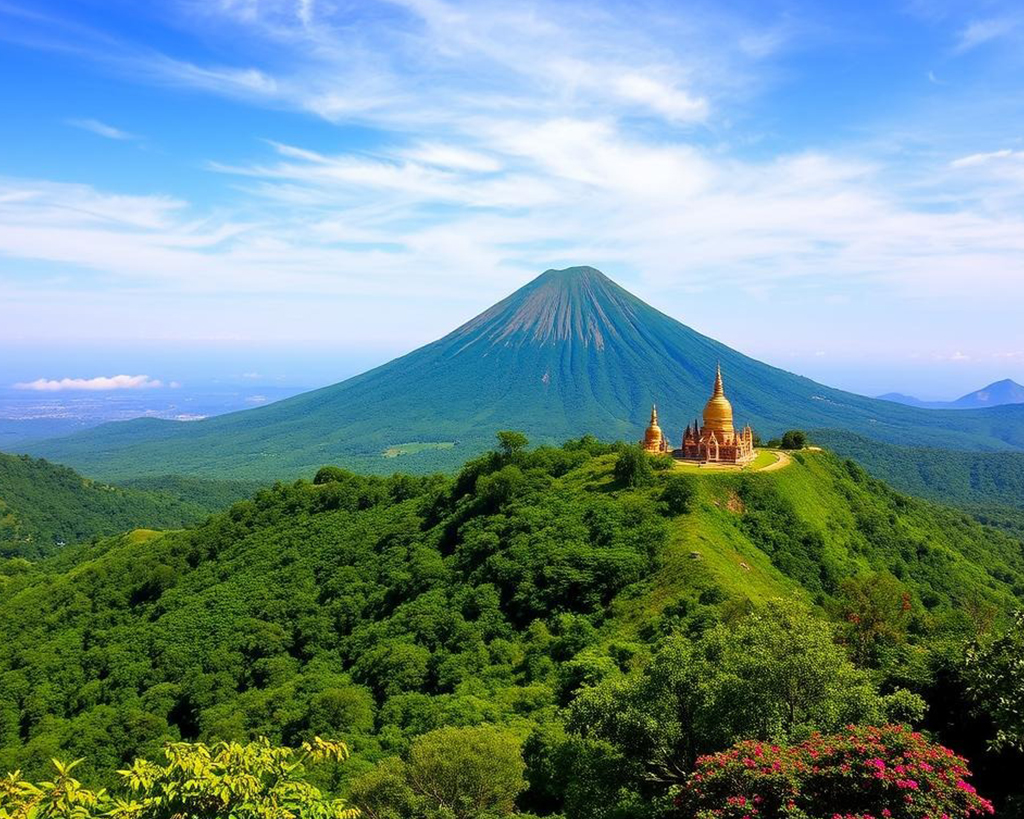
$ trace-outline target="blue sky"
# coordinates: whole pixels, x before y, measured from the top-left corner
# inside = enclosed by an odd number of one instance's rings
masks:
[[[591,263],[670,315],[753,356],[840,386],[871,393],[895,390],[948,398],[1003,376],[1024,381],[1024,15],[1019,2],[699,3],[510,3],[188,0],[159,2],[0,0],[0,355],[0,380],[63,379],[144,373],[165,383],[262,371],[275,383],[324,384],[437,337],[549,267]]]

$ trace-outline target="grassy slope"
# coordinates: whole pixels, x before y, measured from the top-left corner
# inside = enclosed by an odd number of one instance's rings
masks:
[[[742,527],[743,510],[737,491],[743,479],[770,483],[795,510],[798,518],[823,537],[828,558],[846,566],[847,574],[883,570],[906,571],[903,581],[912,587],[935,583],[935,568],[965,583],[959,590],[954,582],[945,584],[949,599],[961,604],[980,602],[1006,610],[1024,588],[1005,581],[1024,572],[1019,544],[957,512],[896,494],[879,482],[857,483],[851,480],[839,460],[827,452],[803,452],[794,464],[774,472],[743,476],[726,472],[701,472],[699,498],[694,513],[673,520],[671,542],[662,555],[661,567],[639,604],[634,600],[619,601],[617,616],[632,629],[655,616],[708,578],[729,594],[757,602],[776,596],[812,597],[799,583],[783,574]],[[890,558],[865,544],[865,516],[855,511],[858,505],[880,500],[890,512],[887,521],[903,548],[912,543],[923,566],[900,569]],[[691,558],[691,551],[700,553],[700,559]]]
[[[610,637],[631,636],[655,619],[667,608],[711,585],[720,589],[728,596],[759,603],[777,596],[794,596],[813,602],[813,597],[800,583],[783,573],[743,526],[745,510],[739,494],[743,480],[769,484],[793,508],[798,519],[823,538],[828,559],[845,567],[845,574],[896,569],[910,587],[934,584],[934,567],[965,584],[947,583],[945,603],[983,603],[1005,610],[1012,607],[1017,594],[1024,592],[1024,563],[1019,544],[953,510],[897,494],[881,482],[861,476],[861,482],[854,481],[840,460],[828,452],[800,452],[790,466],[768,473],[705,471],[697,473],[698,495],[692,513],[670,520],[670,541],[660,555],[658,569],[642,590],[623,595],[613,605],[614,616],[608,627]],[[864,530],[870,521],[866,511],[857,507],[881,504],[899,545],[915,549],[909,569],[893,565],[892,557],[869,545]],[[614,456],[605,456],[561,480],[584,491],[612,490]],[[916,583],[913,562],[924,562]],[[1019,578],[1016,588],[1009,578]]]

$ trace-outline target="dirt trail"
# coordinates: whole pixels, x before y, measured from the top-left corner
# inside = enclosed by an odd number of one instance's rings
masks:
[[[764,467],[758,470],[760,472],[774,471],[786,467],[792,462],[792,458],[788,453],[780,451],[774,451],[777,458],[775,462]]]

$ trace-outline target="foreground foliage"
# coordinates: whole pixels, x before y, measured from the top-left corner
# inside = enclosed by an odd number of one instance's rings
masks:
[[[921,735],[898,726],[851,728],[832,736],[814,735],[798,745],[782,746],[747,740],[724,752],[701,758],[677,800],[682,816],[698,819],[803,819],[813,817],[839,817],[845,819],[920,819],[925,816],[958,819],[995,813],[992,804],[975,792],[965,760],[946,748],[930,742]]]
[[[485,816],[504,816],[515,812],[515,799],[527,786],[519,739],[513,732],[487,725],[462,728],[449,727],[436,730],[414,739],[406,761],[398,757],[386,758],[373,771],[352,782],[351,797],[369,819],[398,819],[402,817],[426,817],[430,819],[468,819]]]
[[[300,755],[288,748],[274,748],[265,739],[245,744],[221,742],[210,748],[202,744],[172,743],[165,748],[166,765],[138,759],[126,770],[119,771],[120,786],[114,793],[86,789],[71,773],[80,762],[65,764],[55,760],[56,778],[35,784],[22,780],[19,771],[0,781],[0,819],[100,819],[191,819],[225,817],[236,819],[355,819],[360,811],[347,807],[342,800],[328,797],[303,779],[305,763],[340,762],[349,756],[345,745],[316,738],[302,747]]]
[[[1011,748],[1017,751],[1024,751],[1024,612],[1018,612],[1012,627],[995,639],[973,643],[968,650],[964,672],[969,694],[978,709],[992,719],[997,727],[991,746],[996,749]]]

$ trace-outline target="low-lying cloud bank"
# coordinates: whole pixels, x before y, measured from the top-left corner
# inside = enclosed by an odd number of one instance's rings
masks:
[[[165,387],[164,383],[158,379],[152,379],[147,375],[118,375],[114,376],[102,376],[91,378],[73,378],[51,379],[40,378],[30,382],[21,382],[14,385],[15,389],[46,392],[52,392],[72,390],[99,391],[148,389]],[[178,386],[177,382],[171,382],[168,386],[173,388]]]

